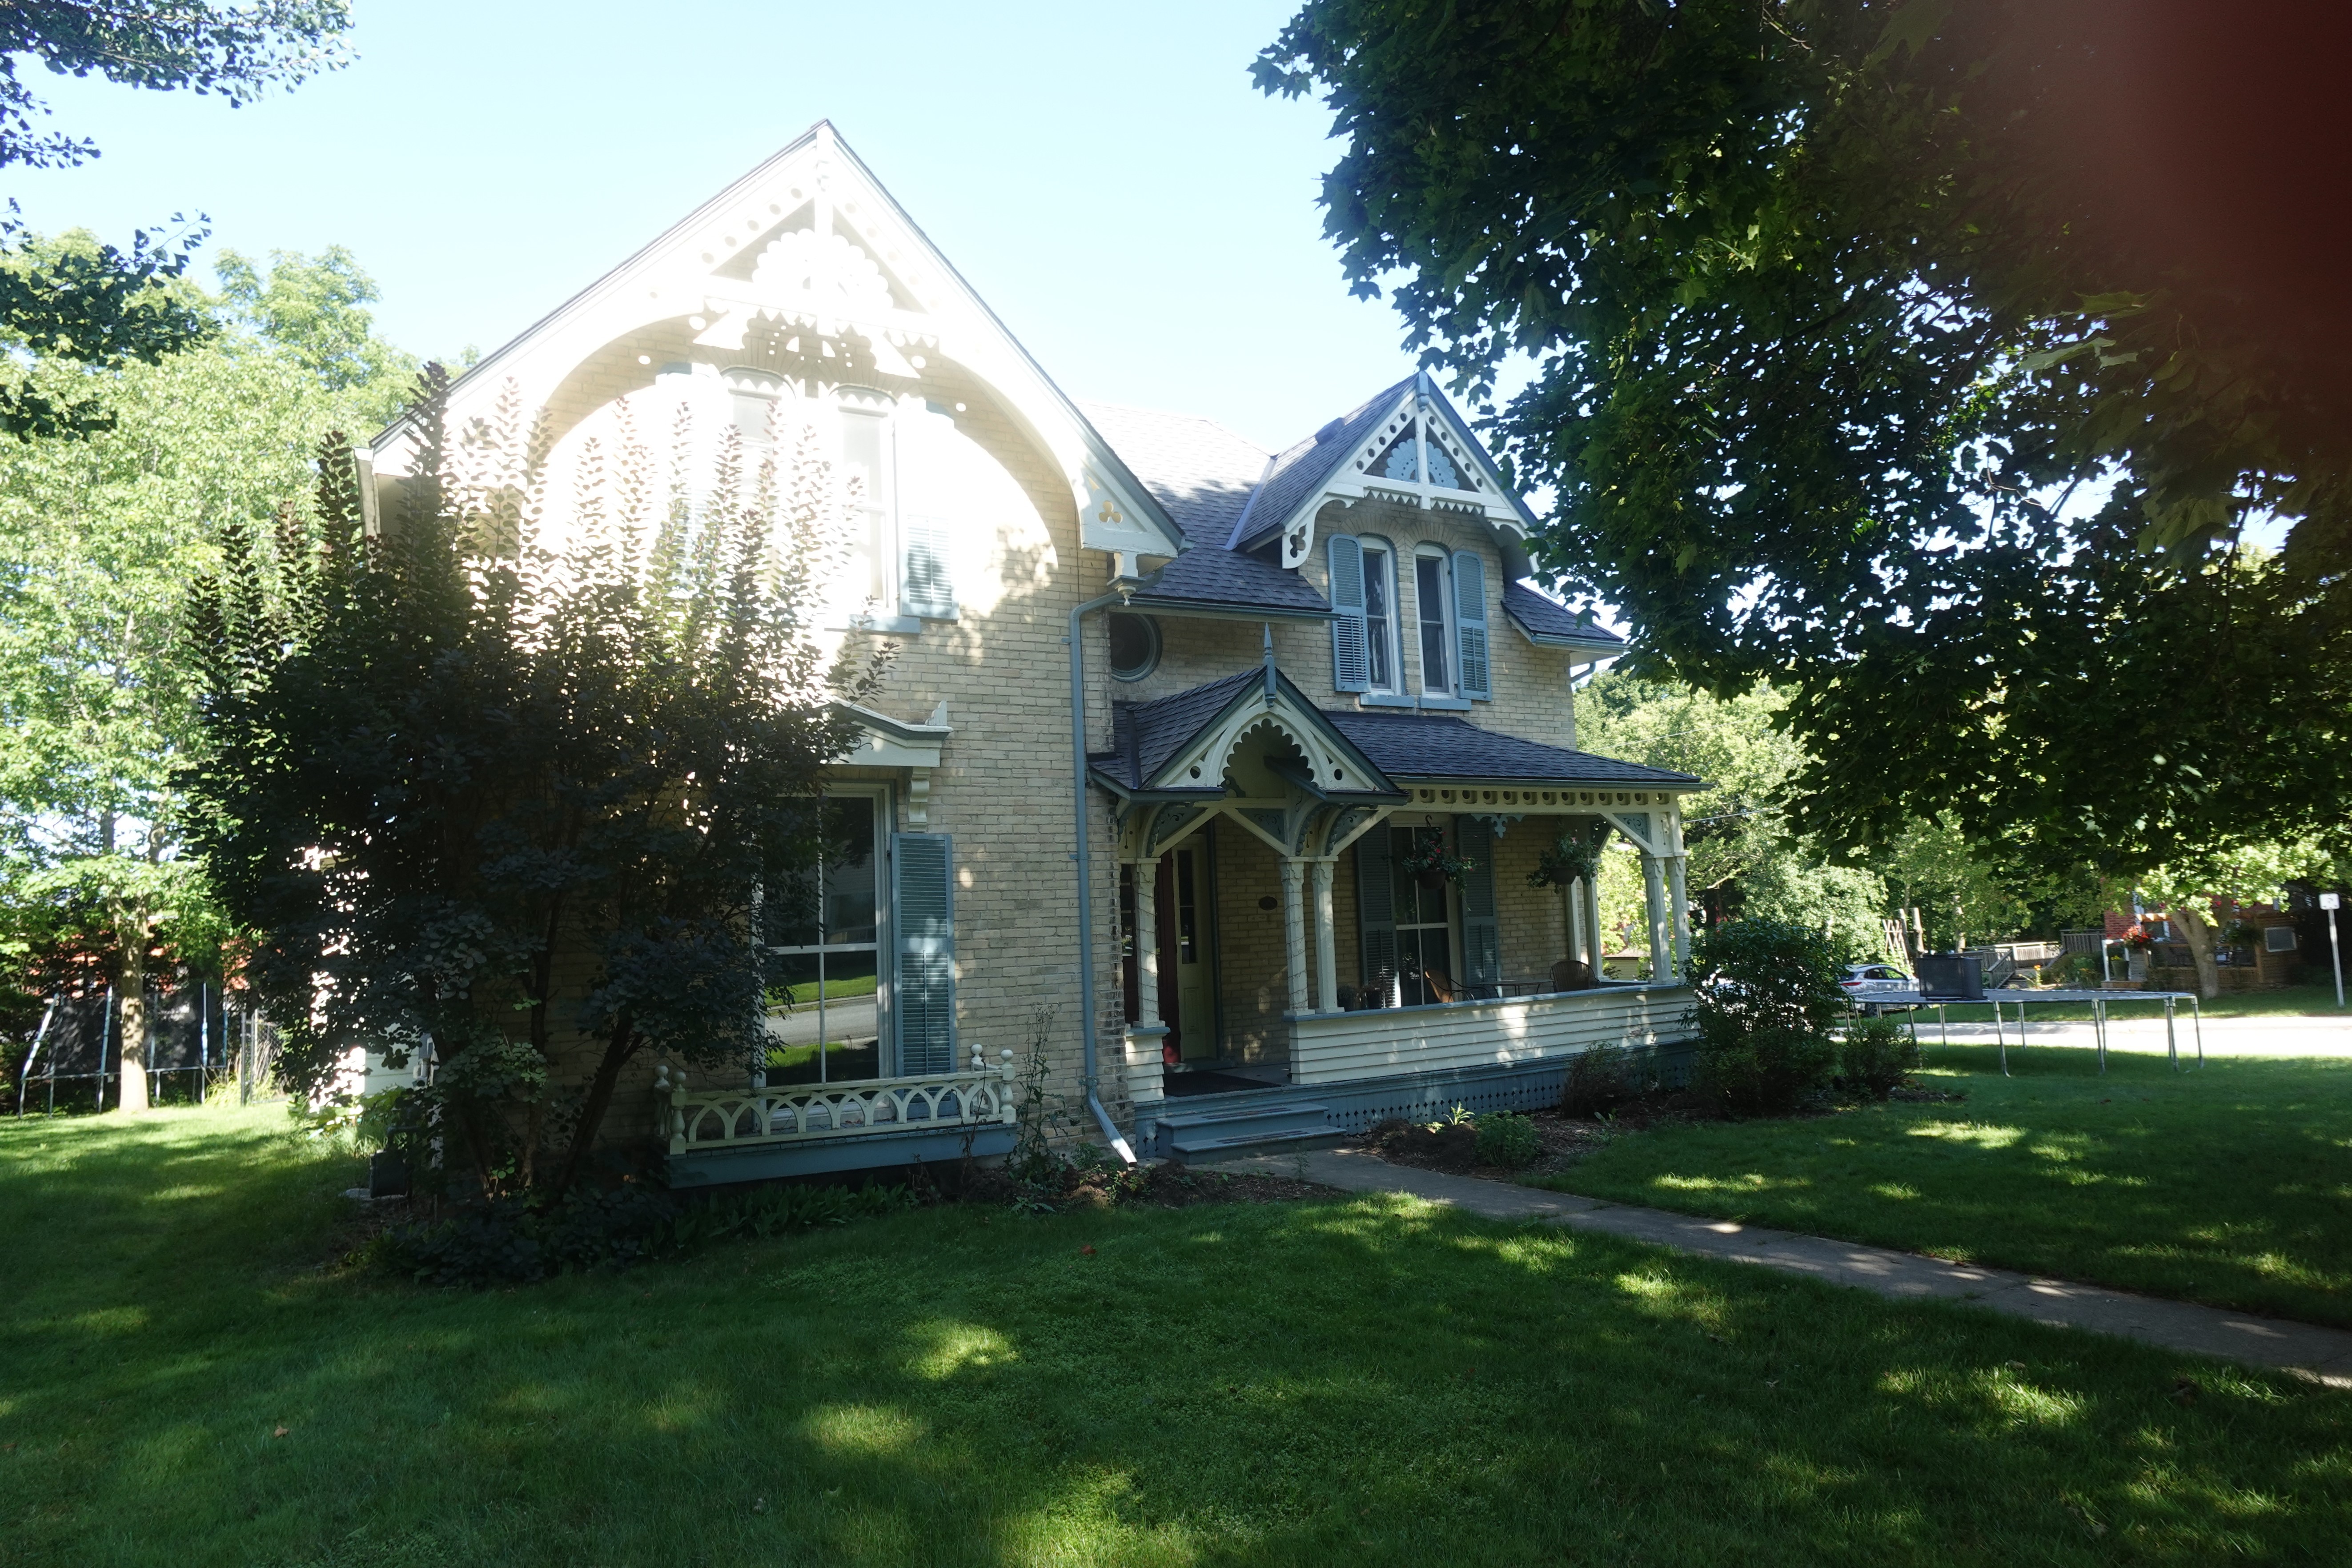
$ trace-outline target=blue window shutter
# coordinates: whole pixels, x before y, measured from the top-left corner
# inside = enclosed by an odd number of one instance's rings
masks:
[[[1332,624],[1335,689],[1345,692],[1364,692],[1369,688],[1369,675],[1364,555],[1360,542],[1352,536],[1336,535],[1328,540],[1329,598],[1337,616]]]
[[[1376,1005],[1385,1005],[1398,974],[1398,956],[1394,916],[1394,875],[1391,856],[1391,830],[1383,822],[1365,832],[1356,844],[1357,890],[1360,946],[1360,991],[1377,992]]]
[[[894,993],[892,999],[898,1043],[898,1074],[908,1076],[949,1073],[956,1068],[953,993],[954,965],[951,840],[949,835],[897,833],[891,835],[893,872]]]
[[[1486,821],[1465,816],[1457,819],[1457,853],[1471,865],[1464,873],[1461,888],[1463,952],[1465,983],[1477,986],[1494,986],[1500,982],[1499,936],[1494,871],[1496,836]]]
[[[1471,552],[1456,552],[1454,556],[1459,694],[1465,698],[1491,700],[1492,697],[1483,558]]]
[[[904,613],[920,617],[952,618],[958,614],[950,567],[951,528],[958,503],[958,471],[961,458],[952,420],[927,407],[903,406],[897,416],[901,597]]]

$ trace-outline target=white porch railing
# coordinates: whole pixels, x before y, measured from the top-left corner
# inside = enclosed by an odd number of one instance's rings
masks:
[[[1290,1080],[1295,1084],[1333,1083],[1420,1071],[1514,1064],[1549,1057],[1566,1057],[1603,1043],[1638,1048],[1678,1043],[1692,1037],[1690,990],[1680,982],[1607,985],[1578,992],[1292,1016]]]
[[[1013,1053],[1006,1049],[993,1066],[975,1048],[969,1069],[950,1074],[793,1085],[742,1090],[689,1091],[666,1064],[656,1068],[656,1133],[672,1154],[850,1136],[932,1131],[948,1128],[1012,1123],[1015,1120]]]

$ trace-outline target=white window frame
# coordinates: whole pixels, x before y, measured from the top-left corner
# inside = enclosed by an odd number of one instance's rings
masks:
[[[1399,633],[1401,602],[1395,568],[1396,550],[1388,541],[1373,536],[1358,536],[1364,561],[1366,596],[1367,694],[1387,696],[1403,695],[1404,684]],[[1387,605],[1384,651],[1389,667],[1388,683],[1381,685],[1371,675],[1372,650],[1375,635],[1370,612],[1371,587],[1379,573]]]
[[[876,959],[877,1073],[887,1077],[895,1070],[896,1041],[891,958],[896,950],[892,902],[895,868],[890,863],[890,836],[895,831],[896,813],[892,787],[886,783],[828,783],[820,792],[820,799],[836,801],[865,799],[872,812],[875,831],[873,858],[876,879],[876,941],[871,946]],[[824,943],[821,879],[817,944],[771,946],[768,952],[778,957],[815,955],[819,962],[819,1083],[829,1081],[829,1065],[823,1046],[827,1028],[824,1022],[824,959],[827,952],[866,952],[868,943]]]
[[[1416,658],[1421,697],[1458,700],[1460,671],[1454,667],[1458,663],[1458,642],[1454,599],[1452,552],[1440,544],[1425,542],[1414,546]],[[1423,561],[1434,561],[1438,566],[1438,598],[1444,627],[1441,646],[1445,649],[1446,682],[1441,687],[1433,687],[1428,680],[1425,627],[1429,619],[1425,616],[1419,566]]]

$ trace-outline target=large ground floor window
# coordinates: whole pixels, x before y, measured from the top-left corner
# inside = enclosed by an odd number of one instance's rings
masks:
[[[1443,877],[1430,878],[1410,868],[1414,858],[1433,857],[1444,851],[1444,829],[1435,826],[1391,829],[1391,861],[1398,961],[1398,984],[1403,1006],[1452,999],[1458,968],[1454,963],[1449,888]]]
[[[829,794],[822,805],[820,864],[769,892],[762,905],[772,959],[767,997],[766,1079],[772,1086],[868,1079],[884,1075],[880,1041],[885,1038],[880,930],[884,902],[879,836],[885,796],[877,793]]]

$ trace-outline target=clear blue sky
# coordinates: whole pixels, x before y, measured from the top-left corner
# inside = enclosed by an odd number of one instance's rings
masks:
[[[1284,3],[942,5],[495,0],[359,0],[353,66],[238,110],[209,99],[62,79],[19,62],[59,130],[96,138],[104,156],[77,171],[14,173],[10,190],[37,229],[87,226],[117,241],[178,211],[209,214],[218,247],[253,253],[348,244],[382,286],[381,329],[423,354],[495,348],[821,118],[828,119],[1070,395],[1208,414],[1266,447],[1287,444],[1412,368],[1388,306],[1349,299],[1315,199],[1336,150],[1320,104],[1268,100],[1251,89],[1246,66],[1290,14]]]

